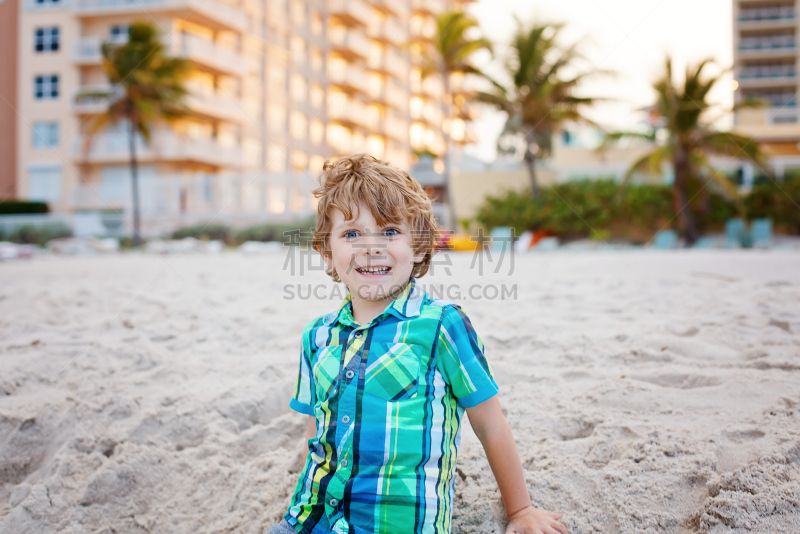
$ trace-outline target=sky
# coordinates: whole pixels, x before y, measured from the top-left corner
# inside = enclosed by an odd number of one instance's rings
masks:
[[[644,113],[635,111],[653,102],[651,84],[663,71],[665,58],[668,53],[673,57],[673,72],[682,75],[687,65],[708,57],[714,57],[717,65],[708,73],[718,73],[732,65],[732,0],[479,0],[468,5],[467,11],[479,22],[483,35],[499,45],[494,62],[487,53],[475,56],[475,64],[498,77],[502,71],[501,61],[505,54],[501,44],[508,42],[516,27],[514,14],[524,22],[561,22],[566,24],[562,33],[565,44],[579,43],[579,49],[587,59],[585,70],[612,70],[618,74],[613,77],[598,77],[580,89],[582,94],[617,99],[587,110],[586,115],[608,128],[621,129],[634,127],[644,119]],[[468,148],[467,152],[488,162],[496,158],[496,139],[506,116],[482,105],[481,117],[472,125],[481,142]],[[733,102],[733,75],[728,71],[709,96],[709,100],[729,109]],[[728,119],[718,124],[725,126],[731,124]]]

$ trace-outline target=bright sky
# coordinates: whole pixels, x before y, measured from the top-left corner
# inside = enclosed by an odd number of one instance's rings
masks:
[[[733,61],[731,0],[478,0],[466,9],[479,21],[484,35],[496,43],[507,43],[516,27],[513,17],[517,15],[525,22],[566,22],[563,34],[565,43],[581,42],[580,49],[588,59],[587,70],[594,68],[619,72],[618,78],[598,78],[587,85],[580,93],[596,96],[615,97],[621,102],[604,104],[586,113],[593,119],[611,128],[631,128],[645,116],[635,110],[653,102],[652,82],[662,73],[666,53],[672,54],[674,72],[681,75],[688,64],[713,55],[719,65],[709,73],[719,73],[722,67],[730,67]],[[481,117],[473,126],[481,142],[469,152],[489,162],[495,158],[496,138],[502,127],[505,115],[482,106]],[[728,72],[711,95],[710,100],[728,108],[733,104],[733,76]],[[476,63],[496,75],[501,71],[491,65],[488,56],[476,58]],[[498,47],[498,60],[503,58],[503,50]]]

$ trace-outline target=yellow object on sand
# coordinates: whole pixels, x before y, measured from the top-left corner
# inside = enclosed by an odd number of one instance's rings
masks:
[[[450,236],[449,235],[448,246],[449,249],[457,251],[476,251],[479,247],[479,242],[475,240],[471,240],[472,236],[455,234]]]

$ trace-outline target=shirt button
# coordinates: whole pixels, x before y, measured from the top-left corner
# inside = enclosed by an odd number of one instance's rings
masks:
[[[362,336],[362,332],[360,331],[359,331],[355,333],[355,337],[360,338]]]
[[[350,417],[345,415],[345,416],[342,417],[342,422],[346,424],[350,422]]]
[[[340,463],[341,466],[343,467],[347,467],[348,463],[347,459],[343,459]]]
[[[352,370],[348,370],[345,374],[346,378],[350,379],[351,378],[354,376],[354,372]]]
[[[336,499],[330,499],[329,504],[334,507],[338,505],[338,500]]]

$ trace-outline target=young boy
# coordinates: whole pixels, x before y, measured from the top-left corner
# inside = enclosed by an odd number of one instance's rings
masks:
[[[313,246],[323,255],[329,276],[344,283],[350,292],[338,310],[311,321],[304,330],[299,372],[291,408],[309,416],[304,453],[306,460],[285,518],[268,533],[447,534],[450,530],[454,489],[454,474],[463,410],[482,443],[496,479],[510,522],[506,534],[568,534],[560,515],[534,508],[530,501],[517,449],[497,396],[498,388],[483,353],[483,344],[462,309],[449,301],[431,300],[415,280],[427,272],[439,232],[432,216],[431,201],[418,183],[407,174],[364,154],[325,163],[321,187],[313,192],[320,199]]]

